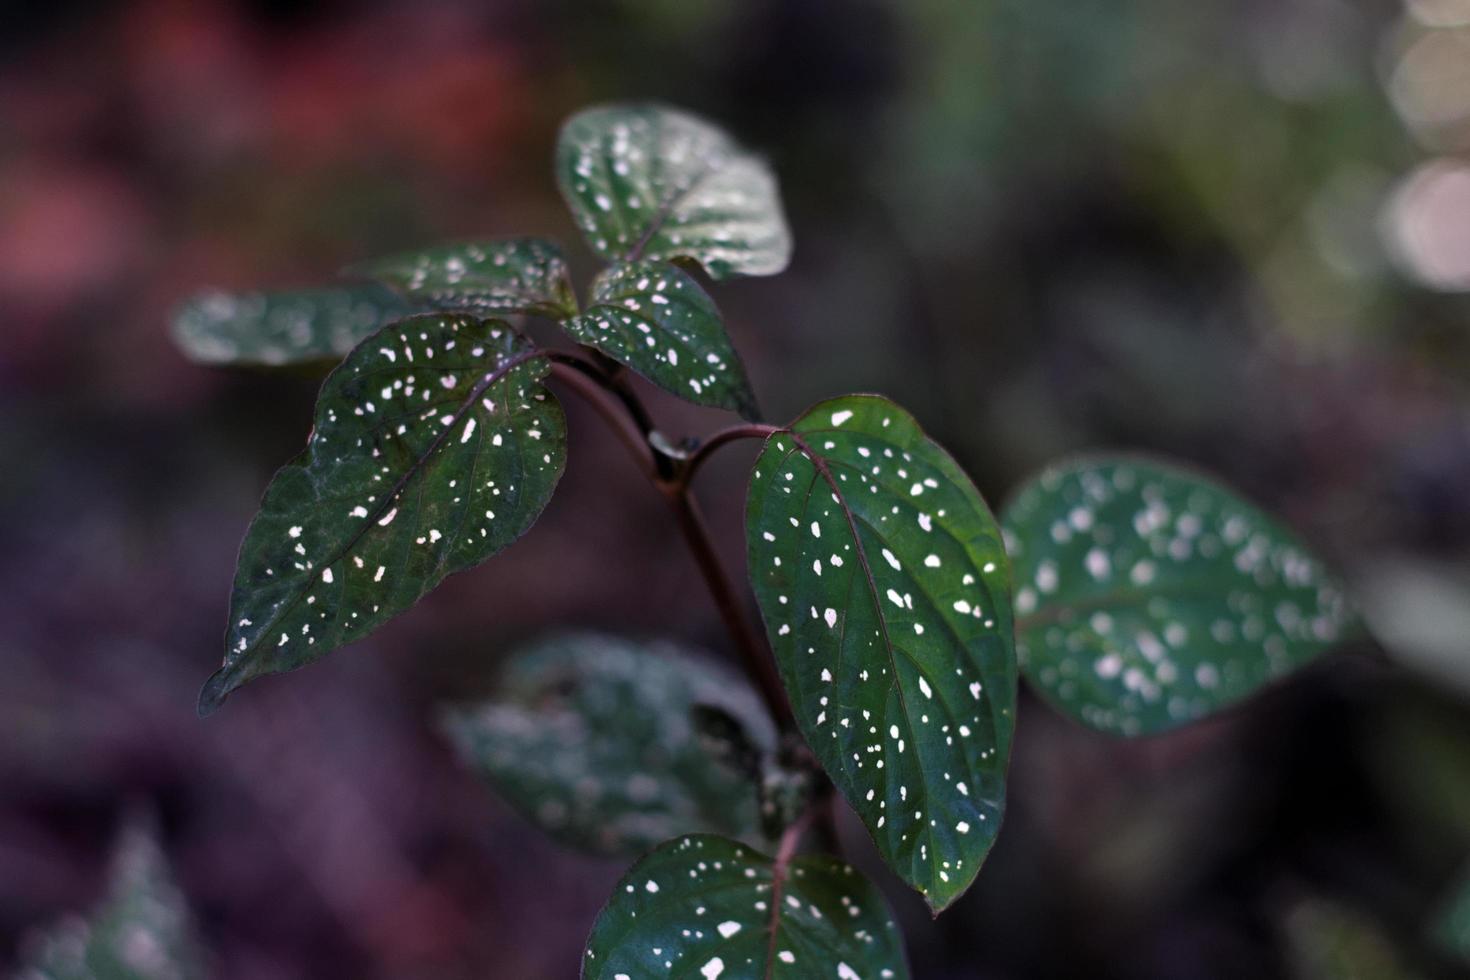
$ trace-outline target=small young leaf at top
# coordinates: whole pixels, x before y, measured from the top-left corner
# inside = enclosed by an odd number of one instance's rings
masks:
[[[125,826],[116,847],[106,900],[86,919],[68,918],[40,938],[16,980],[155,980],[165,977],[177,980],[193,980],[207,976],[206,957],[185,902],[149,821],[136,820]]]
[[[559,404],[540,382],[550,368],[531,343],[503,322],[453,314],[429,314],[395,322],[362,344],[327,378],[318,397],[314,427],[305,454],[276,473],[242,545],[233,589],[224,666],[205,684],[200,711],[212,712],[233,689],[262,674],[294,669],[362,636],[413,604],[450,573],[477,564],[509,545],[530,527],[551,496],[565,462],[565,421]]]
[[[757,788],[750,775],[721,760],[693,729],[692,707],[717,705],[742,736],[769,750],[774,741],[773,726],[747,682],[715,663],[693,657],[665,644],[643,645],[610,637],[583,634],[536,642],[509,662],[498,696],[486,703],[447,710],[443,725],[463,760],[489,781],[518,810],[564,844],[602,854],[636,855],[677,834],[707,830],[752,839],[758,834]]]
[[[734,350],[714,302],[691,276],[670,263],[644,261],[614,264],[600,275],[593,284],[591,306],[583,313],[563,323],[572,337],[624,363],[666,390],[692,402],[735,411],[750,420],[760,415],[739,355]]]
[[[951,903],[973,881],[1000,827],[1014,718],[1016,673],[1005,553],[997,523],[970,481],[943,449],[929,439],[907,412],[880,396],[848,396],[821,403],[768,440],[751,476],[746,517],[748,568],[769,636],[802,733],[835,783],[862,819],[889,865],[937,911]]]
[[[378,280],[407,296],[439,309],[462,309],[484,314],[528,313],[558,319],[574,314],[578,310],[562,250],[554,242],[533,238],[510,239],[445,245],[358,263],[343,271],[346,275]]]
[[[352,287],[233,294],[217,291],[200,293],[182,304],[173,317],[172,333],[177,346],[193,361],[207,364],[276,366],[341,360],[351,349],[386,323],[409,315],[419,309],[385,288],[370,284]]]
[[[881,893],[852,868],[831,857],[811,854],[782,864],[730,840],[698,834],[668,841],[635,865],[619,883],[595,922],[583,959],[582,980],[627,980],[662,977],[714,980],[802,980],[818,976],[841,980],[905,980],[909,976],[900,934]]]
[[[1297,537],[1220,484],[1192,472],[1148,460],[1124,457],[1082,459],[1051,467],[1023,487],[1002,513],[1016,584],[1018,653],[1024,674],[1057,709],[1092,728],[1124,735],[1157,733],[1216,712],[1318,656],[1346,633],[1354,619],[1343,591]]]
[[[556,170],[561,191],[592,248],[606,260],[690,258],[700,263],[711,277],[718,280],[741,275],[770,275],[782,271],[790,261],[791,241],[773,174],[762,160],[739,147],[724,132],[692,114],[666,107],[645,104],[600,106],[577,113],[564,124],[556,150]]]

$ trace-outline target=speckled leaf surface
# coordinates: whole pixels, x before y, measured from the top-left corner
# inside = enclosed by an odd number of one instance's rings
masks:
[[[206,977],[205,955],[182,895],[148,821],[135,821],[124,828],[114,855],[107,896],[99,907],[87,916],[68,917],[39,938],[16,978],[20,980],[189,980]]]
[[[577,306],[562,250],[554,242],[533,238],[518,238],[446,245],[364,262],[347,268],[348,275],[377,280],[415,300],[440,309],[465,309],[480,313],[532,313],[558,319],[576,312]]]
[[[903,980],[908,977],[901,936],[879,891],[850,867],[828,856],[803,856],[780,868],[769,858],[735,842],[715,836],[694,835],[667,842],[634,866],[618,885],[596,921],[583,959],[582,980],[768,980],[805,980],[822,977],[838,980]]]
[[[742,363],[731,343],[715,303],[691,276],[670,263],[644,261],[615,264],[598,276],[593,285],[591,303],[585,313],[564,322],[571,336],[627,365],[671,393],[695,403],[731,410],[753,420],[759,413]]]
[[[224,666],[205,684],[200,711],[214,710],[228,693],[255,676],[297,668],[361,637],[418,600],[449,573],[477,564],[509,545],[530,527],[552,494],[565,462],[565,421],[560,406],[539,382],[549,368],[530,343],[504,323],[457,314],[430,314],[395,322],[361,345],[327,378],[320,392],[307,452],[275,474],[241,548],[233,590]]]
[[[1084,459],[1052,467],[1019,490],[1003,515],[1016,586],[1018,653],[1024,674],[1057,709],[1093,728],[1127,736],[1160,732],[1218,711],[1318,656],[1342,636],[1354,619],[1341,589],[1294,534],[1220,484],[1192,472],[1153,461],[1125,457]]]
[[[187,357],[199,363],[274,366],[341,360],[351,349],[386,323],[409,315],[418,308],[383,287],[371,284],[353,287],[310,289],[291,291],[235,293],[208,291],[190,298],[176,311],[171,328],[175,343]]]
[[[601,854],[637,855],[681,833],[715,832],[752,840],[758,834],[757,788],[751,776],[719,760],[694,730],[691,712],[697,705],[719,706],[725,717],[738,720],[742,733],[770,751],[775,733],[756,695],[740,677],[720,665],[688,655],[669,644],[646,645],[601,635],[575,634],[537,642],[511,659],[494,700],[446,711],[442,724],[462,759],[522,813],[562,843]]]
[[[773,174],[762,160],[741,148],[716,127],[691,114],[663,106],[646,104],[598,106],[576,114],[563,125],[556,153],[556,171],[561,191],[593,250],[607,260],[688,258],[698,261],[715,280],[742,275],[770,275],[782,271],[790,260],[791,240]]]
[[[938,911],[953,901],[972,882],[1000,827],[1014,718],[1016,673],[1005,557],[997,523],[965,474],[904,410],[879,396],[848,396],[821,403],[768,440],[751,476],[746,517],[748,568],[770,639],[802,733],[838,787],[865,823],[886,861]]]

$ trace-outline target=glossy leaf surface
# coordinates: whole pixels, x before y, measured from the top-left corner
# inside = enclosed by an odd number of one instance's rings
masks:
[[[575,313],[577,306],[562,251],[554,242],[533,238],[509,239],[444,245],[360,263],[348,268],[346,274],[378,280],[413,299],[441,309],[465,309],[480,313],[533,313],[558,319]]]
[[[823,402],[768,440],[751,476],[746,515],[748,567],[768,633],[802,733],[842,793],[863,820],[887,862],[937,910],[946,906],[972,882],[999,829],[1014,717],[1016,676],[1005,556],[997,523],[967,477],[902,408],[876,396],[850,396]]]
[[[790,261],[791,241],[773,174],[763,161],[739,147],[722,130],[691,114],[663,106],[646,104],[598,106],[576,114],[563,125],[556,153],[556,170],[561,191],[592,248],[605,260],[692,258],[714,279],[742,276],[780,273]]]
[[[510,544],[530,527],[552,494],[565,462],[565,422],[560,406],[539,382],[549,368],[527,341],[502,322],[454,314],[430,314],[395,322],[357,348],[326,380],[317,399],[314,428],[304,455],[275,474],[241,548],[233,590],[224,667],[211,678],[201,696],[200,711],[212,711],[232,689],[261,674],[294,669],[362,636],[418,600],[449,573],[479,563]]]
[[[273,366],[341,360],[353,347],[388,322],[410,315],[417,308],[388,290],[375,284],[350,287],[271,292],[230,293],[218,291],[203,292],[186,301],[174,314],[172,332],[177,346],[191,359],[200,363]]]
[[[694,730],[691,712],[697,706],[719,706],[723,717],[738,721],[740,732],[769,749],[775,734],[755,694],[742,679],[720,665],[687,655],[667,644],[646,645],[584,633],[536,643],[511,659],[495,700],[446,712],[444,726],[464,761],[487,779],[513,806],[561,842],[598,853],[637,855],[678,834],[705,831],[752,839],[758,831],[757,787],[750,775],[721,760]]]
[[[174,882],[172,872],[149,823],[140,820],[125,827],[115,851],[107,895],[102,904],[85,918],[71,916],[42,936],[16,980],[160,980],[192,980],[206,976],[205,957],[183,895]]]
[[[697,834],[667,842],[634,866],[618,885],[596,921],[583,959],[583,980],[640,980],[663,977],[715,980],[795,980],[821,976],[842,980],[902,980],[908,976],[900,936],[880,892],[849,866],[825,855],[803,856],[778,869],[771,859],[725,838]]]
[[[1217,482],[1183,469],[1151,461],[1126,457],[1085,459],[1052,467],[1023,487],[1003,513],[1016,585],[1018,651],[1025,676],[1062,712],[1094,728],[1130,736],[1162,731],[1218,711],[1321,654],[1347,631],[1353,619],[1342,590],[1294,534]]]
[[[572,337],[609,355],[671,393],[693,402],[734,411],[749,419],[759,415],[742,362],[732,346],[716,305],[693,277],[668,262],[617,263],[602,273],[593,284],[591,304],[584,313],[566,321],[564,325]]]

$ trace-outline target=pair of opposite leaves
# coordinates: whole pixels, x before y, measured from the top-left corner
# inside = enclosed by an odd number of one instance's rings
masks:
[[[753,472],[747,515],[751,578],[803,733],[898,873],[942,909],[972,881],[999,825],[1014,708],[1015,669],[1007,563],[998,527],[968,479],[903,410],[877,397],[849,397],[820,404],[769,440]],[[383,623],[454,571],[490,557],[528,529],[549,497],[564,465],[565,423],[555,399],[541,384],[548,365],[520,334],[502,322],[453,313],[396,320],[359,345],[324,385],[307,454],[276,477],[240,554],[226,661],[201,698],[207,709],[250,677],[303,664]],[[753,397],[711,300],[671,259],[695,260],[715,277],[779,271],[790,248],[770,174],[711,127],[671,110],[595,109],[569,122],[557,156],[562,188],[593,248],[616,263],[594,284],[592,308],[579,315],[559,250],[531,240],[443,248],[360,267],[398,290],[400,297],[356,300],[347,292],[201,300],[184,312],[177,333],[202,359],[273,362],[338,351],[381,318],[423,305],[554,316],[573,334],[686,398],[753,414]],[[1011,551],[1018,560],[1020,650],[1032,676],[1052,699],[1093,725],[1132,733],[1179,723],[1233,700],[1332,641],[1345,622],[1340,595],[1292,539],[1217,487],[1162,468],[1128,462],[1110,476],[1082,467],[1073,487],[1053,474],[1018,499]],[[1143,527],[1132,514],[1135,485],[1145,500]],[[1133,537],[1114,533],[1133,516]]]

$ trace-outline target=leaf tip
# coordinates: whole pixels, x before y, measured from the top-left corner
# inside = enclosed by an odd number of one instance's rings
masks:
[[[736,409],[738,415],[747,422],[760,424],[765,422],[765,417],[754,394],[747,385],[746,389],[739,393]]]
[[[197,709],[200,719],[209,717],[219,709],[236,686],[233,679],[228,672],[228,668],[222,668],[217,671],[205,682],[198,698]]]

